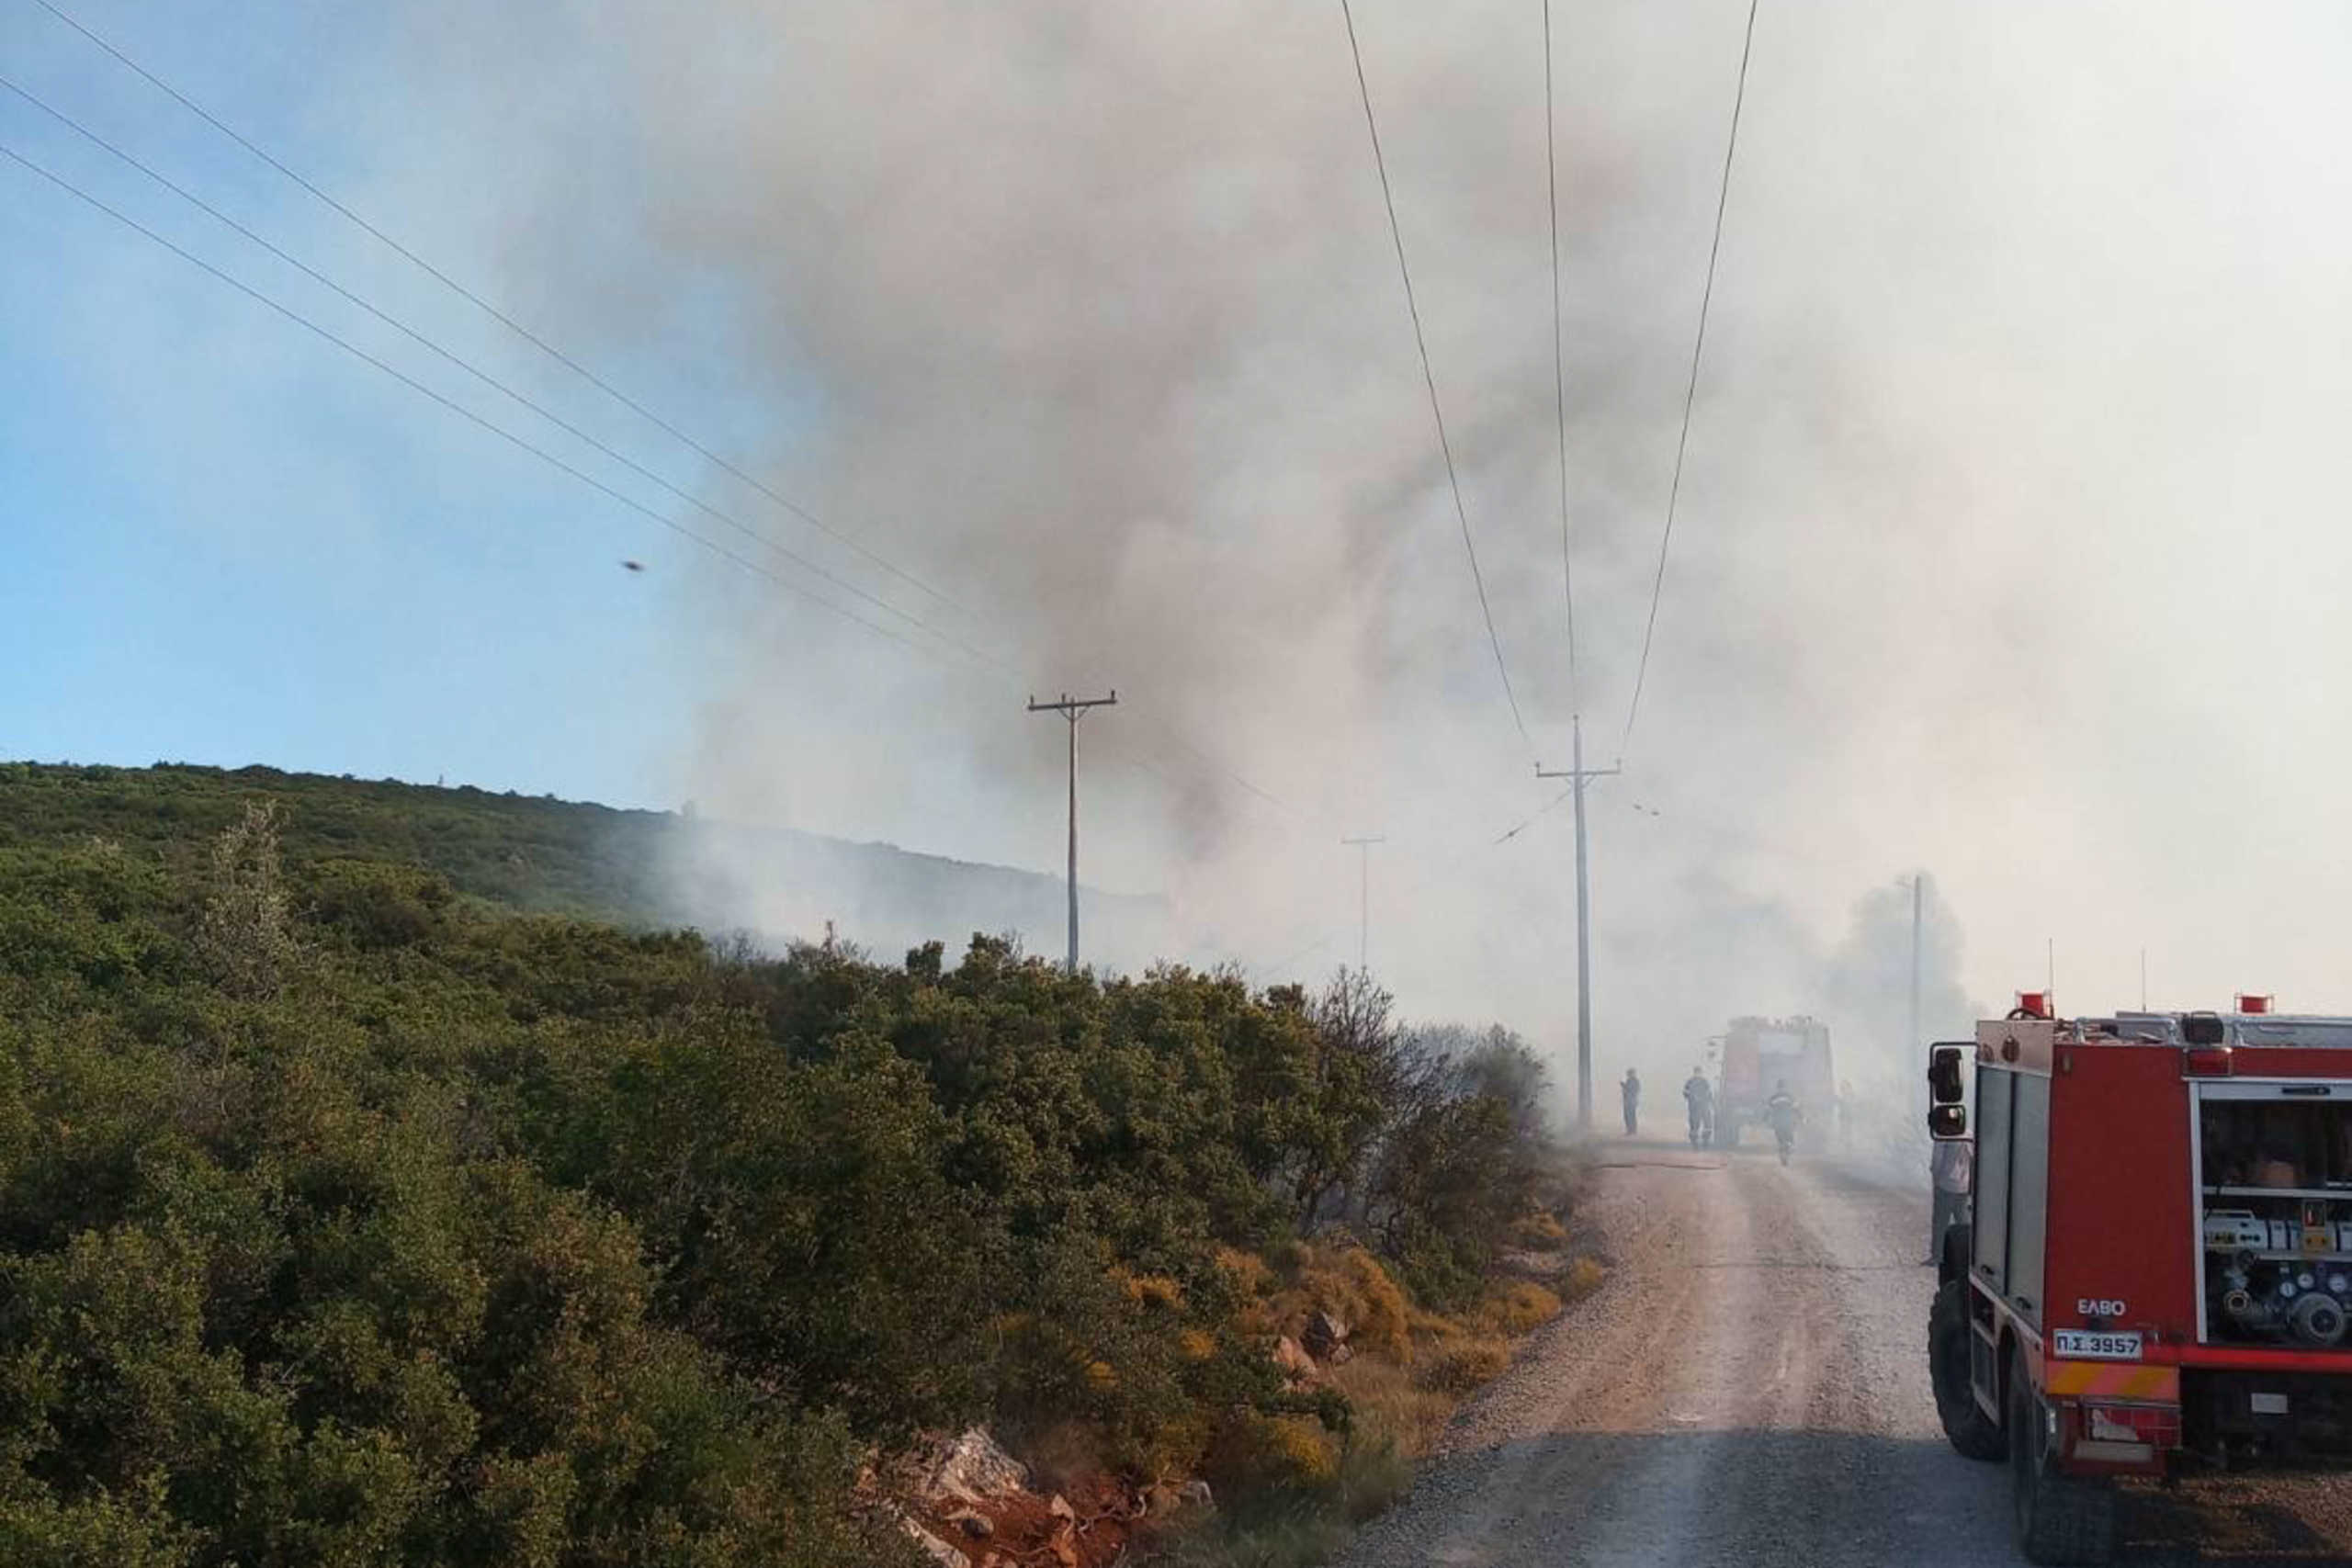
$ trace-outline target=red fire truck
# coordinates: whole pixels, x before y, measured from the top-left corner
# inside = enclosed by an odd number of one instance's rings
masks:
[[[1765,1124],[1767,1101],[1779,1087],[1785,1085],[1802,1111],[1813,1112],[1826,1131],[1836,1098],[1836,1079],[1828,1030],[1824,1024],[1804,1016],[1778,1021],[1750,1016],[1731,1020],[1724,1039],[1720,1075],[1713,1103],[1715,1144],[1736,1147],[1744,1127]]]
[[[2041,995],[2027,995],[2008,1019],[1979,1024],[1975,1043],[1932,1047],[1930,1132],[1940,1141],[1969,1135],[1964,1060],[1974,1056],[1975,1169],[1973,1219],[1944,1235],[1928,1344],[1934,1394],[1945,1432],[1962,1455],[2010,1464],[2018,1547],[2038,1564],[2103,1562],[2112,1536],[2111,1478],[2161,1474],[2184,1464],[2331,1463],[2352,1454],[2352,1018],[2278,1016],[2263,998],[2241,997],[2235,1011],[2057,1020]]]

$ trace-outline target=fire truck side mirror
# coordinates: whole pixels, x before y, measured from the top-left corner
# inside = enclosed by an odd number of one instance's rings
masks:
[[[1938,1107],[1959,1106],[1964,1100],[1962,1065],[1964,1052],[1973,1048],[1954,1044],[1938,1044],[1931,1047],[1928,1074],[1932,1103]]]
[[[1932,1106],[1928,1115],[1928,1126],[1932,1138],[1939,1141],[1959,1140],[1967,1136],[1968,1128],[1966,1108],[1958,1104]]]

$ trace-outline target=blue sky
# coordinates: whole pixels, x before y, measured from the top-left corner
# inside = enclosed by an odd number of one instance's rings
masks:
[[[675,537],[379,374],[11,162],[0,167],[0,535],[9,546],[0,600],[11,656],[0,663],[0,755],[131,763],[167,758],[469,783],[632,803],[673,804],[696,661],[726,651],[696,644],[681,596],[751,591],[685,559]],[[432,188],[433,135],[400,135],[398,104],[432,127],[432,89],[386,79],[400,51],[371,28],[372,8],[74,2],[78,18],[226,121],[500,304],[494,233],[468,232],[456,210],[407,213],[380,206],[379,167],[398,167],[401,189]],[[35,5],[0,3],[0,72],[339,281],[691,486],[686,457],[428,280]],[[514,428],[537,423],[12,95],[0,91],[0,141],[220,267]],[[663,383],[647,367],[605,364],[606,375],[717,443],[741,415],[723,389]],[[619,483],[628,478],[543,425],[534,435]],[[707,341],[723,339],[722,311],[705,300]]]

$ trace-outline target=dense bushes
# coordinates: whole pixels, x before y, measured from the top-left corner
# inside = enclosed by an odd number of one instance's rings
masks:
[[[1343,1407],[1285,1390],[1264,1353],[1268,1303],[1313,1276],[1289,1238],[1338,1226],[1385,1255],[1425,1302],[1463,1299],[1540,1193],[1532,1059],[1510,1037],[1407,1036],[1358,976],[1317,998],[1177,969],[1103,985],[978,938],[953,965],[933,947],[888,967],[827,947],[771,958],[695,938],[496,911],[356,829],[323,852],[288,854],[269,812],[218,817],[187,806],[207,840],[126,848],[33,815],[0,854],[0,1561],[32,1563],[838,1564],[888,1556],[842,1506],[860,1450],[927,1427],[989,1416],[1012,1434],[1075,1433],[1105,1461],[1150,1473],[1260,1450],[1313,1471]],[[1367,1332],[1403,1337],[1406,1304],[1371,1255],[1329,1242],[1312,1255],[1366,1302]]]

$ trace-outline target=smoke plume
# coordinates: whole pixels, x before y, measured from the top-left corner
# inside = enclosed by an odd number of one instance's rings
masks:
[[[1532,5],[1363,3],[1356,18],[1469,516],[1531,740],[1504,707],[1447,492],[1337,6],[1101,7],[1040,0],[677,6],[541,2],[435,10],[403,47],[447,87],[452,139],[514,127],[545,153],[505,171],[504,271],[534,310],[622,367],[659,363],[751,468],[927,586],[884,572],[709,470],[698,484],[896,610],[816,589],[930,650],[921,656],[679,547],[675,614],[709,636],[683,682],[696,738],[674,776],[709,812],[1052,871],[1061,854],[1063,728],[1022,711],[1024,694],[1121,693],[1081,728],[1081,860],[1091,882],[1170,898],[1170,952],[1307,973],[1355,956],[1357,865],[1340,835],[1375,831],[1368,953],[1411,1012],[1505,1019],[1556,1043],[1572,1009],[1566,811],[1492,843],[1546,802],[1530,764],[1566,762],[1571,709],[1559,540],[1540,15]],[[2209,1003],[2233,982],[2333,1004],[2331,899],[2350,871],[2328,784],[2352,740],[2327,680],[2344,652],[2327,589],[2352,561],[2327,453],[2352,373],[2336,246],[2346,179],[2334,107],[2350,25],[2329,6],[1933,6],[1856,0],[1762,10],[1677,534],[1640,727],[1624,738],[1746,8],[1724,4],[1555,6],[1570,501],[1588,760],[1625,764],[1592,792],[1597,998],[1606,1059],[1673,1064],[1733,1012],[1815,1010],[1877,1038],[1909,975],[1884,907],[1897,868],[1936,874],[1935,1014],[2036,981],[2054,936],[2062,1003],[2098,1010],[2135,1000],[2137,950],[2155,948],[2159,1002]]]

